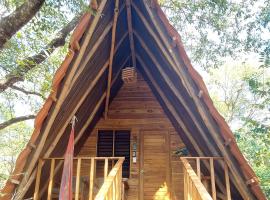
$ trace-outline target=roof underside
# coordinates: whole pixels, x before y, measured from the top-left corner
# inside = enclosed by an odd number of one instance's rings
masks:
[[[247,179],[254,178],[254,173],[248,169],[246,174],[239,166],[243,165],[232,151],[238,151],[231,147],[229,142],[224,139],[224,130],[228,125],[221,126],[213,115],[215,108],[210,108],[207,102],[208,92],[194,80],[198,75],[191,76],[194,69],[189,68],[185,52],[181,56],[182,46],[177,45],[178,34],[174,38],[165,22],[159,7],[154,3],[148,5],[142,1],[133,1],[131,5],[132,21],[136,61],[136,66],[150,86],[153,92],[182,139],[193,156],[224,156],[229,162],[229,169],[234,172],[231,174],[233,199],[240,199],[246,197],[264,199],[258,185],[254,184],[252,190],[246,184]],[[88,36],[88,31],[94,23],[95,16],[86,15],[73,35],[84,33],[78,42],[81,49],[67,59],[71,60],[66,71],[61,73],[65,75],[57,87],[56,100],[50,96],[50,106],[39,131],[36,137],[32,137],[30,143],[34,143],[36,147],[28,155],[24,171],[32,172],[31,168],[35,169],[37,163],[35,158],[42,157],[54,157],[63,156],[70,131],[69,122],[74,113],[78,120],[76,127],[75,150],[77,154],[97,122],[103,115],[105,105],[108,74],[109,58],[111,45],[114,8],[114,1],[107,1],[102,16],[99,20],[91,38],[87,45],[84,54],[80,53]],[[129,37],[126,4],[124,0],[120,0],[119,7],[119,15],[117,23],[115,45],[115,53],[112,68],[111,101],[123,83],[121,79],[121,68],[132,65],[132,56]],[[221,166],[216,169],[220,174],[219,179],[223,182],[223,171]],[[76,60],[81,56],[83,60],[78,64]],[[33,191],[33,183],[30,186],[28,191]],[[43,167],[49,170],[49,165]],[[232,136],[231,143],[235,142]],[[206,165],[203,170],[208,170]],[[243,168],[249,168],[245,164]],[[32,192],[28,192],[26,198]],[[229,146],[223,145],[228,142]],[[76,42],[74,39],[72,46]],[[44,179],[49,176],[44,175]]]

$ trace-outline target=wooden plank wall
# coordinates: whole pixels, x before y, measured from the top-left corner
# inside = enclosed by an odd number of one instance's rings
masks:
[[[97,131],[102,129],[119,130],[123,129],[131,131],[131,155],[133,155],[132,149],[135,142],[137,143],[137,159],[136,163],[131,161],[130,177],[128,181],[129,189],[126,194],[128,200],[145,199],[170,199],[183,200],[183,178],[182,167],[179,159],[175,154],[176,149],[185,147],[183,143],[161,107],[151,91],[148,85],[139,73],[137,83],[133,84],[124,84],[112,102],[109,107],[108,116],[108,120],[100,119],[100,120],[80,151],[79,156],[96,156]],[[157,134],[165,134],[167,148],[166,153],[166,159],[167,165],[165,165],[166,169],[166,178],[168,189],[166,197],[159,196],[150,189],[143,186],[149,186],[152,184],[143,184],[144,180],[143,175],[140,173],[144,159],[148,158],[150,155],[142,155],[140,148],[143,152],[145,149],[140,147],[143,136],[141,135],[148,132],[146,131],[153,131]],[[153,171],[153,177],[151,181],[158,179],[159,175],[157,171]],[[90,172],[83,168],[81,172],[82,174],[86,175]],[[159,162],[158,154],[156,157],[152,158],[154,162]],[[150,192],[148,196],[144,196],[143,191]],[[160,170],[164,172],[164,168]]]

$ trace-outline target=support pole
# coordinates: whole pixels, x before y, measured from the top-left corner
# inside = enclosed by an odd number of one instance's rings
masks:
[[[116,28],[118,16],[119,10],[119,0],[116,0],[115,3],[114,16],[113,21],[112,34],[111,49],[110,51],[109,66],[108,78],[107,85],[106,101],[105,106],[105,112],[104,116],[106,120],[107,119],[108,113],[109,101],[110,97],[110,93],[112,77],[112,69],[114,53],[115,43]]]

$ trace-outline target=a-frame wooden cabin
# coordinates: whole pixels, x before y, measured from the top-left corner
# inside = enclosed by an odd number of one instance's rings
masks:
[[[203,80],[191,65],[183,47],[180,37],[177,32],[170,24],[156,1],[150,0],[100,0],[91,2],[92,9],[97,9],[97,15],[85,14],[72,35],[69,53],[54,77],[51,93],[35,120],[35,130],[28,144],[18,158],[14,172],[1,192],[6,195],[2,199],[43,199],[54,199],[58,198],[62,170],[63,156],[68,142],[71,119],[75,114],[78,120],[75,129],[74,199],[125,199],[129,200],[194,199],[222,199],[226,200],[255,199],[265,200],[266,198],[260,188],[257,177],[239,150],[229,127],[213,105]],[[180,157],[174,153],[179,150],[185,153],[190,157]]]

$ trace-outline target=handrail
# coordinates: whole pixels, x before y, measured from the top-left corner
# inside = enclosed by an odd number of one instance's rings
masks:
[[[87,160],[90,161],[89,172],[89,198],[90,200],[94,199],[94,186],[95,172],[97,161],[104,161],[104,175],[105,181],[111,174],[113,170],[118,169],[117,180],[121,186],[117,186],[117,190],[121,191],[122,183],[122,165],[124,161],[124,157],[75,157],[72,159],[77,161],[77,165],[75,185],[75,200],[79,200],[80,186],[80,177],[82,162]],[[47,199],[50,200],[52,199],[52,194],[54,182],[54,177],[56,173],[60,170],[63,163],[64,159],[63,157],[56,157],[52,158],[40,158],[39,160],[35,186],[34,195],[33,200],[39,200],[47,190]],[[50,166],[50,173],[48,181],[44,184],[45,183],[41,183],[42,168],[46,161]],[[115,161],[116,163],[112,169],[108,177],[108,170],[109,166],[108,165],[109,161]],[[40,191],[41,184],[43,186]]]
[[[124,158],[120,158],[122,159],[119,159],[106,178],[102,186],[95,198],[95,200],[103,200],[107,199],[114,200],[121,200],[122,196],[123,189],[122,184],[122,165],[124,161]]]
[[[209,189],[211,192],[211,196],[213,200],[217,200],[217,197],[222,197],[222,199],[231,200],[230,182],[229,171],[228,166],[226,160],[222,157],[181,157],[182,162],[185,164],[185,163],[189,164],[189,161],[195,161],[196,166],[194,166],[196,171],[196,173],[193,171],[201,183],[203,182],[206,186],[210,184],[211,188]],[[224,183],[220,182],[216,177],[215,168],[215,164],[219,165],[220,169],[223,169],[224,173]],[[201,163],[203,163],[208,169],[210,174],[209,179],[210,183],[206,180],[207,176],[203,176],[201,170]],[[217,192],[216,187],[216,182],[219,187],[223,187],[223,189],[221,192]],[[220,175],[221,174],[217,175],[220,176]]]
[[[212,198],[204,186],[199,178],[194,171],[189,163],[185,158],[182,157],[180,158],[183,164],[184,178],[184,199],[187,200],[213,200]]]

